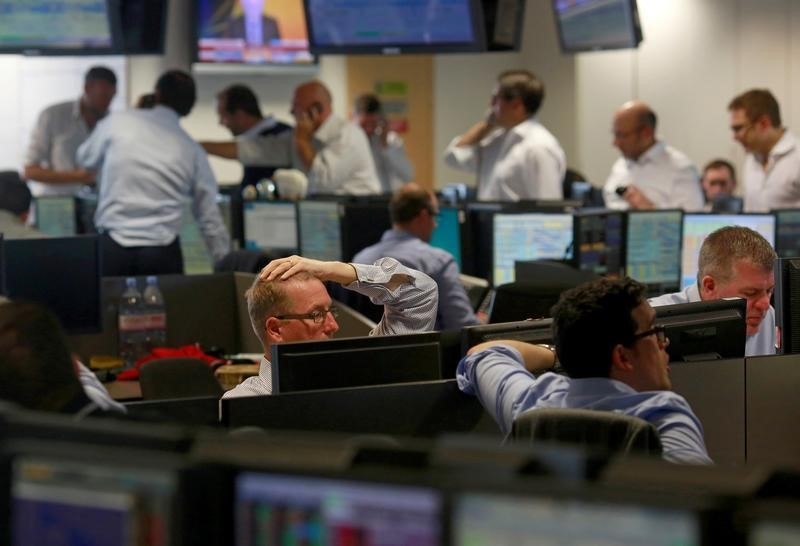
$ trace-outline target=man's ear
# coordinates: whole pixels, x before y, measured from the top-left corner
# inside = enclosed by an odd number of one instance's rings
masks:
[[[699,286],[700,294],[702,300],[710,299],[714,299],[718,287],[716,281],[713,276],[709,275],[704,275],[700,280]]]
[[[611,374],[618,373],[626,373],[633,369],[633,363],[631,359],[630,350],[621,344],[616,344],[612,350],[611,361]]]
[[[281,321],[274,317],[268,317],[265,322],[265,337],[271,344],[283,341],[281,331]]]

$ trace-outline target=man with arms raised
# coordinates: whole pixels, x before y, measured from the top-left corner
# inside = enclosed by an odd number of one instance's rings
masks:
[[[773,269],[777,255],[767,240],[758,233],[748,228],[740,226],[727,226],[712,232],[704,241],[699,252],[697,284],[689,286],[681,292],[651,298],[650,303],[655,306],[711,300],[729,297],[741,297],[747,300],[746,320],[747,324],[746,356],[774,354],[776,350],[776,325],[775,312],[770,302],[775,283]]]
[[[645,298],[644,286],[630,279],[617,280],[599,279],[565,292],[552,311],[554,336],[557,358],[570,377],[544,372],[554,365],[554,354],[547,348],[516,341],[491,341],[473,347],[458,365],[457,378],[462,391],[477,396],[483,406],[497,421],[504,433],[508,433],[514,420],[520,413],[533,408],[576,408],[620,413],[642,419],[654,425],[662,442],[664,459],[674,462],[707,464],[711,462],[705,446],[701,424],[684,398],[672,392],[666,348],[669,342],[662,327],[655,324],[655,313]]]
[[[339,328],[335,318],[336,310],[323,282],[331,281],[370,297],[375,304],[384,305],[384,316],[370,335],[391,335],[430,331],[434,329],[438,298],[435,282],[425,274],[405,267],[392,258],[383,258],[370,265],[325,262],[293,256],[272,261],[264,268],[245,295],[252,326],[264,349],[258,376],[248,378],[236,387],[224,394],[223,398],[246,396],[267,395],[272,393],[270,347],[274,344],[286,342],[329,339]]]

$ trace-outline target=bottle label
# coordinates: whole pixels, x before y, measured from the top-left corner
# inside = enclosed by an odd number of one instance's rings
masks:
[[[145,315],[148,329],[166,329],[166,314],[162,313],[154,313]]]
[[[120,315],[118,318],[118,329],[122,332],[129,332],[142,331],[147,329],[148,319],[147,315]]]

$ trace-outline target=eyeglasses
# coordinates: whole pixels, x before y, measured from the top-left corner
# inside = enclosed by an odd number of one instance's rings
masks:
[[[753,127],[753,123],[745,123],[741,124],[730,125],[730,128],[734,135],[746,132],[752,127]]]
[[[633,341],[655,334],[659,343],[662,344],[666,343],[667,339],[666,332],[666,326],[662,325],[655,325],[653,328],[637,334],[633,335]]]
[[[317,310],[308,313],[298,314],[292,314],[276,315],[275,318],[282,320],[289,320],[293,319],[300,320],[306,320],[308,319],[313,320],[314,323],[319,324],[323,323],[326,319],[329,312],[335,319],[339,313],[338,307],[332,306],[327,309]]]

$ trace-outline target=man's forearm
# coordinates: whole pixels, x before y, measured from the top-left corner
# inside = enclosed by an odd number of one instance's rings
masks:
[[[208,154],[218,156],[227,159],[238,159],[238,144],[234,141],[221,142],[201,141],[200,144]]]
[[[25,179],[54,184],[79,183],[89,184],[94,182],[94,173],[90,171],[82,169],[61,170],[57,170],[41,167],[37,165],[27,165],[24,170],[24,175]]]
[[[540,345],[536,345],[515,340],[499,340],[481,343],[471,348],[467,354],[470,355],[491,347],[499,345],[505,345],[516,349],[523,357],[525,368],[532,373],[540,373],[552,369],[555,363],[555,353],[548,348]]]
[[[298,157],[302,163],[305,170],[310,169],[316,155],[316,151],[313,146],[311,141],[306,139],[296,137],[294,141],[295,143],[295,147]]]
[[[456,146],[470,146],[476,144],[489,134],[493,128],[495,127],[482,120],[474,125],[462,135],[456,144]]]

